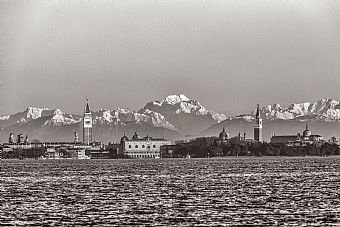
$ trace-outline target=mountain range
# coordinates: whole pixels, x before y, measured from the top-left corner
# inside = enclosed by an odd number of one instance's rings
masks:
[[[246,114],[230,117],[205,108],[199,102],[182,95],[171,95],[160,101],[149,102],[138,111],[117,108],[113,110],[103,109],[96,111],[92,111],[94,125],[93,132],[95,141],[112,142],[118,142],[124,133],[130,138],[136,130],[142,136],[160,137],[172,140],[190,138],[203,135],[207,136],[216,135],[225,127],[231,136],[246,132],[248,137],[253,138],[253,130],[255,109],[251,110]],[[263,134],[264,140],[269,140],[272,133],[279,134],[295,134],[304,130],[306,121],[313,133],[322,135],[326,138],[340,134],[340,102],[332,99],[321,99],[313,103],[309,102],[292,104],[287,107],[282,107],[278,104],[266,105],[261,108],[261,115],[263,119]],[[1,141],[8,141],[9,133],[18,134],[28,134],[29,138],[44,141],[72,141],[74,137],[74,132],[78,131],[81,138],[81,119],[81,115],[64,113],[59,109],[29,107],[24,111],[11,115],[0,117]]]
[[[315,134],[321,135],[326,139],[333,136],[340,137],[340,102],[333,99],[321,99],[315,102],[294,103],[285,108],[278,104],[263,106],[260,110],[261,116],[263,120],[263,138],[266,142],[270,140],[271,135],[295,135],[298,133],[302,133],[306,126]],[[228,118],[222,122],[211,126],[201,133],[207,135],[215,134],[224,127],[228,130],[231,135],[236,135],[246,133],[248,137],[253,138],[253,128],[256,109],[254,109],[248,114],[244,114]]]

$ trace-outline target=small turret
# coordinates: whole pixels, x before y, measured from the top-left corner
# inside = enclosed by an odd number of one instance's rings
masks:
[[[135,133],[132,138],[132,140],[136,140],[140,139],[140,136],[139,136],[137,131],[135,131]]]
[[[124,132],[124,136],[121,138],[120,143],[122,144],[124,142],[129,140],[125,133]]]
[[[14,137],[13,133],[10,133],[9,140],[9,144],[14,144]]]
[[[79,136],[77,131],[75,131],[74,136],[74,142],[77,143],[79,142]]]

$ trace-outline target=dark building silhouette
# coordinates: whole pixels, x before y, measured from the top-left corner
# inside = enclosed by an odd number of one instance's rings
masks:
[[[257,104],[257,109],[255,117],[254,134],[254,140],[258,142],[262,142],[262,120],[260,115],[260,111],[259,104]]]
[[[78,143],[79,142],[79,138],[78,133],[79,132],[75,131],[74,136],[74,143]]]
[[[17,144],[23,144],[24,142],[24,135],[23,134],[19,134],[18,136],[17,134]]]
[[[13,133],[10,133],[9,140],[9,144],[14,144],[15,143],[14,138],[14,137]]]

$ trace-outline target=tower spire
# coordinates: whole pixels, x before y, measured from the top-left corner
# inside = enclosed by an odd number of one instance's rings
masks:
[[[260,116],[260,108],[258,103],[257,105],[256,118],[259,118]]]
[[[86,113],[90,113],[90,109],[88,99],[88,97],[86,97],[86,106],[85,111]]]

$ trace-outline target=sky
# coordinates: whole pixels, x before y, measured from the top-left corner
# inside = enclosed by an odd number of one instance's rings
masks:
[[[29,106],[59,108],[68,113],[81,113],[84,107],[85,97],[88,97],[93,110],[123,108],[137,110],[150,101],[161,100],[170,94],[183,94],[198,101],[207,108],[229,115],[249,113],[258,103],[262,105],[278,103],[284,106],[289,104],[328,98],[340,100],[340,1],[279,1],[196,0],[188,1],[163,0],[59,1],[6,1],[1,1],[1,96],[0,116],[25,110]]]

